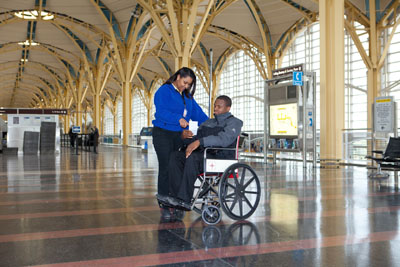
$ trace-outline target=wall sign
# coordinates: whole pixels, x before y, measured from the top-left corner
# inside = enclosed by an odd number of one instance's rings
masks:
[[[395,131],[394,130],[394,117],[395,119],[394,112],[395,112],[394,108],[394,104],[393,97],[386,96],[384,97],[379,97],[375,98],[374,109],[374,131],[377,132],[382,132],[386,133]]]

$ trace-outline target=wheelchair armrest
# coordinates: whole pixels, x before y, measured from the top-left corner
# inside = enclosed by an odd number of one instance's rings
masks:
[[[204,150],[204,159],[208,158],[206,157],[208,149],[209,150],[223,150],[232,151],[236,151],[236,148],[232,148],[216,147],[206,147]]]
[[[205,151],[208,150],[212,149],[213,150],[229,150],[233,151],[231,150],[235,151],[236,149],[237,148],[232,148],[218,147],[207,147],[206,146]]]

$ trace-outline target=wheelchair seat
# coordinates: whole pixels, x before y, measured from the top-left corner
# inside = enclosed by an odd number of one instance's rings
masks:
[[[206,148],[204,152],[204,172],[198,175],[195,185],[195,190],[191,208],[202,215],[202,220],[211,225],[216,224],[221,220],[221,209],[231,218],[237,220],[242,220],[247,218],[254,213],[259,203],[261,192],[260,182],[256,173],[249,165],[243,163],[239,163],[239,152],[243,143],[245,135],[241,134],[237,139],[236,148]],[[235,150],[235,159],[215,159],[207,158],[207,149],[230,150]]]

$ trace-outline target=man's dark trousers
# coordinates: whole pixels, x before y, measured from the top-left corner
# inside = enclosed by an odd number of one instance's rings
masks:
[[[168,171],[169,177],[170,187],[169,191],[172,196],[183,200],[188,203],[190,202],[193,196],[194,188],[194,184],[198,175],[203,171],[204,161],[204,152],[197,151],[193,151],[191,155],[187,159],[184,151],[177,151],[172,153],[170,158]]]

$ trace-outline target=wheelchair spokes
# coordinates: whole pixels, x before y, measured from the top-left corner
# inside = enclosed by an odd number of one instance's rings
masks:
[[[221,178],[219,190],[220,203],[225,213],[231,218],[236,220],[245,219],[252,215],[257,208],[260,198],[260,183],[256,174],[247,164],[237,163],[232,165],[226,170]],[[234,180],[234,185],[229,181]]]

